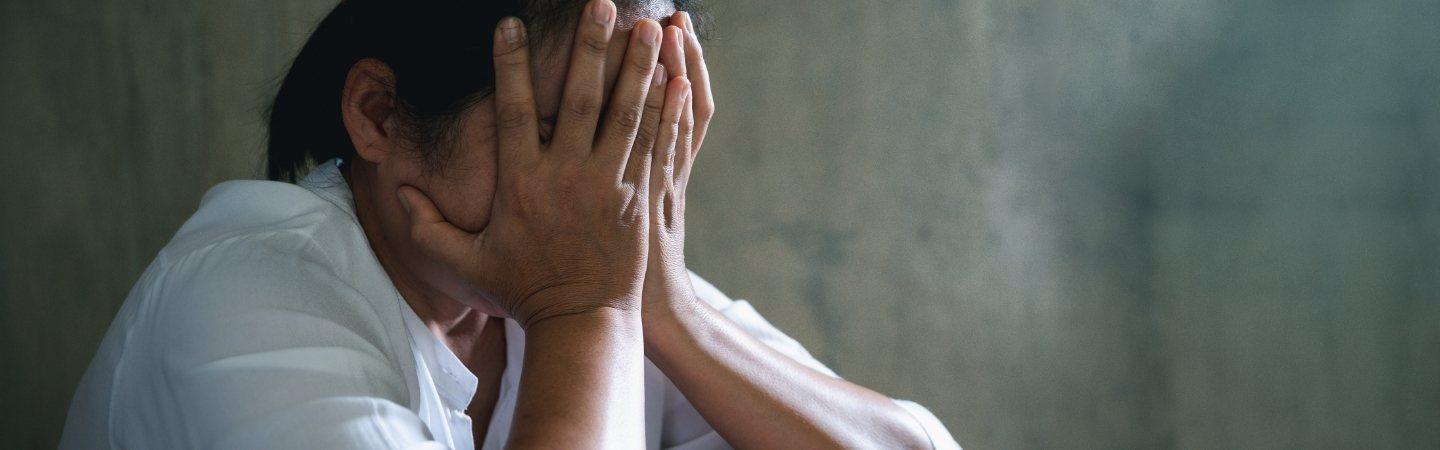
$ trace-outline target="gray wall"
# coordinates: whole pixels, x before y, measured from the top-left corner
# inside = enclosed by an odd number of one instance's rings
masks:
[[[734,296],[746,298],[850,380],[929,405],[968,448],[1323,447],[1428,448],[1440,443],[1440,1],[902,1],[876,2],[712,0],[722,28],[708,48],[720,109],[691,190],[690,255],[694,268]],[[0,157],[0,361],[0,447],[53,446],[72,388],[128,287],[209,186],[222,179],[255,175],[262,97],[327,2],[102,2],[5,0],[0,10]]]

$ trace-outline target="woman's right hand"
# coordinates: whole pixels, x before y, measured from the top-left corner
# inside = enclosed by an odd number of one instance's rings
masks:
[[[397,193],[411,216],[411,237],[424,252],[452,269],[524,327],[549,318],[610,308],[638,313],[646,267],[650,176],[655,127],[677,124],[689,87],[683,79],[668,83],[656,64],[662,29],[654,20],[642,20],[634,28],[621,72],[602,120],[605,58],[615,20],[615,7],[608,1],[594,1],[579,24],[553,140],[542,144],[530,76],[526,32],[518,19],[502,20],[495,37],[496,84],[494,98],[499,145],[496,193],[488,226],[478,236],[449,224],[424,193],[407,185]]]

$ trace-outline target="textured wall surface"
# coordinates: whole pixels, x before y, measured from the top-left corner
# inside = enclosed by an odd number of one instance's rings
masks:
[[[719,21],[718,39],[707,47],[720,108],[691,190],[690,258],[695,269],[733,296],[745,298],[847,378],[930,406],[968,448],[1434,448],[1440,445],[1440,40],[1440,1],[1001,0],[876,2],[711,0]],[[0,6],[0,329],[0,447],[53,447],[73,386],[130,285],[212,183],[257,174],[261,110],[272,83],[328,2],[108,2],[4,0]]]
[[[225,179],[258,175],[263,109],[277,79],[314,24],[332,5],[283,1],[98,1],[2,0],[0,10],[0,202],[0,378],[0,448],[54,448],[71,395],[111,319],[139,274],[197,205],[206,188]]]

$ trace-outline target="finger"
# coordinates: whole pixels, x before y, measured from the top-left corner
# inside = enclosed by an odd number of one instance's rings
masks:
[[[605,72],[605,81],[603,92],[612,92],[626,62],[625,56],[628,49],[629,35],[623,37],[624,41],[620,42],[622,37],[618,33],[612,36],[611,42],[607,52]]]
[[[692,148],[697,151],[701,148],[709,122],[714,113],[715,109],[708,70],[703,55],[703,51],[693,21],[688,12],[681,12],[684,18],[686,44],[685,49],[685,54],[687,61],[687,76],[695,86],[695,92],[693,101],[695,128]]]
[[[675,184],[675,190],[683,197],[687,186],[694,160],[698,153],[698,149],[694,140],[694,92],[692,87],[691,95],[682,109],[682,114],[679,125],[679,134],[677,138]]]
[[[651,203],[656,211],[666,211],[666,203],[671,197],[666,194],[673,190],[676,159],[677,141],[680,135],[680,126],[686,105],[691,95],[691,85],[686,78],[676,77],[671,80],[666,90],[666,102],[662,115],[658,138],[655,145],[650,177],[650,192],[653,199]]]
[[[615,19],[615,4],[610,0],[592,0],[587,6],[578,23],[557,122],[555,138],[552,145],[570,152],[587,152],[594,143],[594,136],[604,98],[603,91],[605,58]]]
[[[687,16],[682,12],[678,12],[671,22],[682,25],[668,27],[665,41],[660,56],[662,64],[668,67],[676,67],[683,71],[681,76],[688,72],[688,63],[685,50],[686,40],[686,33],[683,27]],[[693,120],[693,104],[695,92],[693,90],[681,110],[680,131],[676,139],[675,164],[675,172],[671,179],[676,184],[675,191],[683,189],[685,163],[689,158],[691,150],[689,131],[692,127],[685,125]]]
[[[654,20],[642,19],[634,28],[619,77],[613,90],[610,103],[596,148],[597,156],[616,163],[616,174],[621,174],[629,151],[633,148],[643,116],[647,94],[651,84],[660,44],[660,27]]]
[[[502,167],[506,162],[535,156],[539,150],[539,129],[535,103],[531,84],[526,31],[519,19],[511,17],[502,20],[496,30],[494,38],[494,63],[496,72],[495,105],[496,121]]]
[[[476,236],[458,228],[448,222],[438,210],[429,198],[412,186],[401,186],[397,193],[400,202],[409,215],[411,240],[418,245],[422,252],[444,265],[454,268],[459,268],[465,266],[468,251]]]
[[[647,95],[643,117],[643,122],[636,136],[635,142],[626,165],[623,177],[626,182],[636,183],[642,169],[649,170],[642,166],[642,159],[650,154],[655,143],[665,102],[667,75],[664,67],[657,66],[653,72],[652,82]]]
[[[670,77],[687,77],[687,63],[684,52],[685,40],[683,30],[677,26],[669,26],[665,28],[659,59],[661,64],[665,66]]]

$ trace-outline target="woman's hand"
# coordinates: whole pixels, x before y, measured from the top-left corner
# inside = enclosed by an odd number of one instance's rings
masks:
[[[654,165],[659,169],[651,180],[649,247],[643,293],[644,305],[642,310],[647,322],[653,322],[674,313],[683,313],[695,300],[684,258],[684,221],[686,190],[695,158],[698,153],[714,109],[708,74],[698,36],[688,13],[678,12],[671,19],[672,26],[666,27],[660,53],[660,61],[670,74],[693,80],[692,94],[684,106],[677,129],[663,129],[662,133],[675,133],[676,147],[672,159],[656,153]]]
[[[655,73],[662,31],[656,21],[640,20],[632,34],[623,67],[602,122],[605,52],[614,22],[614,6],[608,2],[593,2],[579,24],[554,138],[547,144],[541,144],[524,30],[516,20],[507,20],[497,31],[495,55],[496,83],[494,98],[499,144],[497,188],[489,224],[480,235],[468,233],[447,222],[429,199],[414,187],[403,187],[398,194],[412,216],[412,238],[427,254],[450,267],[524,327],[555,317],[607,308],[637,312],[647,263],[653,148],[642,145],[647,104],[684,103],[664,100],[665,89],[651,89],[665,80]],[[654,120],[656,128],[679,128],[679,113]]]

